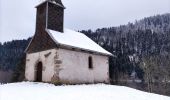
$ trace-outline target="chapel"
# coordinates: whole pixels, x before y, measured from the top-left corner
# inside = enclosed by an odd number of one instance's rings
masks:
[[[36,24],[35,33],[33,37],[25,51],[26,53],[25,79],[28,81],[43,82],[57,82],[73,84],[96,83],[109,83],[109,56],[112,56],[112,54],[101,47],[92,40],[82,33],[71,30],[64,27],[64,13],[65,7],[61,0],[45,0],[36,6],[37,11],[36,16]]]

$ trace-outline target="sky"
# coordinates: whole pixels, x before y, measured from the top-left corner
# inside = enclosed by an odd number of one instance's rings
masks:
[[[139,20],[145,17],[147,17],[159,14],[170,13],[170,0],[62,0],[62,1],[66,8],[65,11],[65,15],[64,26],[67,28],[75,30],[83,30],[90,29],[94,30],[98,28],[117,26],[126,24],[129,22],[134,22],[135,20]],[[0,0],[0,42],[10,41],[14,39],[20,39],[27,38],[34,35],[35,30],[36,14],[36,10],[35,6],[39,4],[43,0]]]

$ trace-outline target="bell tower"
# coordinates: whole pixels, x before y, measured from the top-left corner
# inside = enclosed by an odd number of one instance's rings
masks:
[[[65,8],[62,3],[61,0],[46,0],[36,6],[37,10],[36,17],[36,23],[35,34],[30,43],[27,49],[26,50],[27,53],[33,53],[47,50],[52,49],[57,47],[56,42],[52,40],[51,36],[47,33],[46,29],[49,29],[63,33],[64,29],[64,10]]]
[[[46,29],[49,29],[61,32],[65,31],[64,30],[64,11],[65,7],[63,5],[61,0],[46,0],[40,4],[37,7],[36,5],[37,10],[36,21],[36,32],[39,32]]]

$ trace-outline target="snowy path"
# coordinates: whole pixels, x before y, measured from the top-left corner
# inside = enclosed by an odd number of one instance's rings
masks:
[[[120,86],[116,86],[100,84],[94,85],[85,85],[65,86],[56,86],[49,84],[39,83],[23,82],[21,83],[17,83],[2,85],[0,85],[0,100],[170,100],[170,97],[163,96],[155,94],[148,93],[140,91],[126,87]]]

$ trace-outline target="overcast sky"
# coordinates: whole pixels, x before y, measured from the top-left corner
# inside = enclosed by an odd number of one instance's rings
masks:
[[[129,22],[133,22],[136,20],[138,20],[148,16],[151,16],[159,14],[170,13],[170,0],[62,0],[66,8],[65,13],[65,27],[68,28],[75,30],[89,29],[93,29],[105,27],[118,26],[123,24],[127,24]],[[33,35],[35,30],[35,19],[36,11],[35,6],[40,3],[41,0],[0,0],[0,42],[8,41],[14,39],[18,39],[27,38]]]

